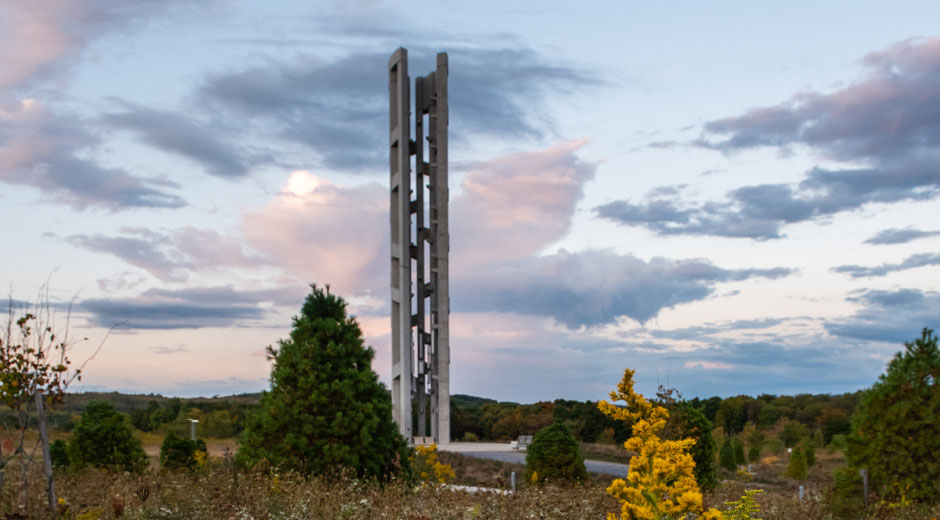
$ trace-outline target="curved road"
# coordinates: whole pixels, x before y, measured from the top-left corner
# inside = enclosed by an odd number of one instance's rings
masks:
[[[508,444],[490,443],[453,443],[438,446],[439,450],[459,453],[463,455],[500,461],[504,462],[525,464],[525,451],[512,450]],[[626,478],[629,468],[628,464],[603,461],[585,460],[586,469],[592,473],[606,474]]]

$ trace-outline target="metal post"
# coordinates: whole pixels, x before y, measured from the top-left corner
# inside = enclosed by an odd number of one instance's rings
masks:
[[[515,492],[516,488],[516,472],[512,471],[514,472],[511,472],[511,489],[514,493]]]
[[[799,487],[799,501],[802,501],[804,496],[804,487],[805,486],[801,485]]]
[[[199,422],[198,420],[192,419],[187,419],[190,421],[191,425],[191,441],[195,441],[196,440],[195,433],[195,424]]]
[[[864,501],[866,508],[869,506],[869,484],[868,473],[867,469],[860,469],[859,473],[863,480],[863,487]]]

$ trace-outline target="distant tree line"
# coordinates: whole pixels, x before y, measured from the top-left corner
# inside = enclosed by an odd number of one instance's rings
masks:
[[[600,413],[593,401],[575,401],[562,399],[526,404],[504,402],[463,395],[454,395],[451,399],[451,431],[454,439],[461,440],[469,433],[471,438],[489,441],[511,440],[521,435],[534,433],[559,419],[563,420],[576,438],[583,442],[611,442],[622,443],[629,436],[629,426],[620,421],[614,421]],[[825,394],[802,394],[794,396],[780,396],[765,394],[755,397],[744,395],[729,397],[692,398],[683,402],[698,410],[716,427],[721,427],[725,434],[734,435],[741,433],[749,423],[760,429],[769,429],[778,424],[795,423],[789,430],[803,426],[796,434],[798,438],[817,430],[821,431],[826,444],[832,441],[833,436],[849,434],[851,426],[851,415],[859,400],[860,392],[833,395]]]
[[[559,399],[528,404],[513,403],[459,394],[451,396],[451,432],[454,440],[507,441],[522,435],[531,435],[550,425],[557,419],[562,420],[578,441],[622,444],[630,434],[630,426],[605,416],[598,411],[595,402]],[[851,427],[851,416],[859,401],[861,392],[840,394],[801,394],[794,396],[760,395],[756,397],[741,395],[730,397],[691,398],[683,402],[700,411],[708,421],[728,435],[741,434],[749,423],[758,429],[770,429],[779,424],[785,426],[781,436],[787,448],[816,431],[820,431],[825,445],[831,443],[834,436],[849,434]],[[259,393],[211,398],[170,398],[154,395],[134,395],[115,393],[68,394],[62,408],[51,414],[49,421],[53,429],[67,433],[73,429],[86,405],[93,400],[103,400],[112,404],[117,411],[125,413],[131,425],[140,431],[165,433],[171,430],[188,437],[190,419],[197,419],[200,437],[225,438],[238,436],[244,429],[247,415],[259,405]],[[0,421],[12,421],[13,417],[7,410],[0,410]]]

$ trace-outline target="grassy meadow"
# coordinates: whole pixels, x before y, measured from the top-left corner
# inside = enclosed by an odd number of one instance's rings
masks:
[[[511,472],[517,472],[517,492],[469,491],[449,487],[394,481],[384,484],[356,479],[347,474],[309,478],[293,473],[278,473],[262,466],[248,472],[237,469],[230,459],[236,448],[236,439],[206,439],[210,452],[209,464],[195,472],[160,471],[156,461],[161,436],[137,432],[151,460],[151,467],[141,475],[92,469],[57,471],[56,489],[65,502],[55,516],[46,510],[43,481],[37,464],[30,466],[28,508],[25,512],[10,505],[19,503],[19,470],[15,462],[8,469],[2,499],[4,519],[44,518],[95,519],[320,519],[387,518],[417,520],[446,519],[553,519],[604,518],[608,512],[617,512],[618,502],[605,492],[613,477],[595,474],[584,485],[526,485],[522,480],[524,465],[472,458],[455,453],[440,452],[440,460],[451,465],[458,476],[451,484],[509,490]],[[787,455],[768,455],[752,466],[753,473],[724,473],[718,490],[705,495],[706,506],[723,508],[725,502],[738,499],[747,489],[764,489],[756,498],[761,508],[760,519],[831,519],[828,490],[833,470],[846,463],[841,453],[818,450],[817,464],[810,469],[806,481],[799,482],[783,477]],[[936,519],[938,510],[914,509],[901,510],[875,504],[863,518]],[[594,454],[605,454],[608,460],[626,461],[626,452],[616,445],[581,444],[589,459]],[[805,485],[804,501],[798,501],[798,485]]]

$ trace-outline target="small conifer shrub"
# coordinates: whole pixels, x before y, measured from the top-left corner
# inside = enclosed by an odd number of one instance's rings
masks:
[[[138,472],[146,468],[148,462],[139,439],[133,436],[130,425],[125,422],[124,416],[116,411],[110,403],[102,401],[91,401],[74,429],[68,445],[68,457],[72,465],[79,467],[88,466],[118,468],[128,471]]]
[[[543,482],[548,481],[584,481],[587,477],[587,473],[577,441],[561,420],[556,420],[553,424],[539,431],[534,437],[531,444],[527,447],[526,462],[526,480]]]
[[[195,441],[181,437],[175,432],[170,430],[161,445],[160,456],[160,464],[162,469],[193,469],[197,467],[198,457],[200,453],[204,455],[207,451],[205,443],[201,438]]]
[[[56,439],[50,446],[50,455],[52,466],[56,468],[62,468],[70,465],[67,449],[67,445],[62,439]]]
[[[761,449],[759,445],[753,445],[749,447],[748,458],[748,462],[752,463],[756,463],[760,461],[760,457]]]
[[[735,460],[733,449],[730,437],[726,437],[722,443],[719,453],[719,466],[723,469],[730,471],[735,471],[737,467]]]
[[[409,473],[409,450],[393,419],[391,396],[372,368],[374,350],[364,344],[360,327],[355,318],[347,315],[345,301],[325,288],[313,286],[293,324],[289,338],[280,341],[277,348],[268,347],[268,357],[273,361],[270,390],[263,393],[258,411],[247,418],[236,459],[242,464],[253,465],[264,459],[274,467],[301,471],[308,474],[323,474],[349,467],[360,477],[388,478],[394,473]]]
[[[804,443],[804,448],[803,452],[806,463],[807,468],[810,468],[814,466],[816,462],[815,450],[815,446],[810,442]]]
[[[743,443],[740,438],[735,437],[732,441],[732,445],[735,463],[738,467],[739,466],[746,464],[746,461],[744,453],[744,447]]]
[[[788,464],[783,476],[798,480],[804,480],[807,475],[807,468],[805,456],[798,446],[793,448]]]

